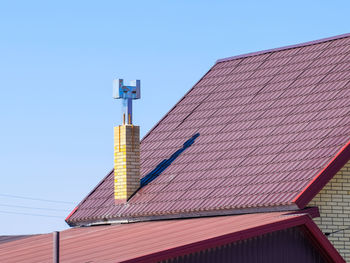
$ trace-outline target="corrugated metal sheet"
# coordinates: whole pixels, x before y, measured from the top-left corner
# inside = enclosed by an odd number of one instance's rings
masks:
[[[276,212],[274,213],[264,213],[233,216],[210,217],[204,218],[167,220],[143,222],[130,224],[122,224],[111,226],[102,226],[74,228],[60,232],[60,262],[153,262],[220,246],[241,240],[292,227],[311,224],[317,228],[308,214],[297,214]],[[51,262],[52,258],[52,234],[45,234],[0,244],[0,262],[12,263]],[[323,234],[318,230],[322,235],[316,238],[318,247],[327,254],[331,255],[335,258],[341,258]],[[316,211],[311,211],[312,215]]]
[[[0,244],[9,242],[25,238],[32,237],[35,235],[6,235],[4,236],[0,236]]]
[[[335,262],[320,252],[310,240],[305,233],[305,229],[301,227],[295,227],[288,229],[282,230],[241,241],[227,244],[222,246],[204,250],[198,252],[176,257],[171,259],[160,261],[163,263],[210,263],[214,262],[219,263],[229,263],[233,262],[246,263],[293,263],[297,262],[320,263]]]
[[[113,173],[109,174],[103,181],[80,205],[68,220],[71,225],[114,218],[180,214],[186,211],[194,212],[268,206],[278,206],[297,203],[300,208],[305,206],[312,194],[300,196],[313,180],[349,140],[350,120],[350,36],[346,35],[324,41],[224,60],[218,62],[209,71],[141,141],[141,177],[145,176],[164,160],[170,158],[189,139],[196,133],[200,134],[193,145],[187,149],[158,177],[142,189],[129,201],[127,206],[113,204]],[[336,169],[331,167],[320,178],[325,181]],[[318,182],[311,193],[316,193],[323,184]],[[350,156],[348,152],[339,159],[343,161]],[[226,189],[229,180],[231,189]],[[202,193],[198,190],[209,190]]]

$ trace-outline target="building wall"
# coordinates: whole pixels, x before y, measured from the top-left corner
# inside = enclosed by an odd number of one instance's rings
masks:
[[[242,263],[293,263],[297,262],[320,263],[332,262],[325,258],[324,257],[323,253],[317,249],[307,236],[307,231],[302,227],[294,227],[287,229],[278,231],[241,241],[230,243],[225,245],[204,250],[162,261],[162,263],[204,263],[208,262],[225,263],[229,263],[233,262]]]
[[[328,238],[337,249],[346,261],[346,262],[350,262],[350,160],[314,198],[309,204],[309,206],[315,206],[319,207],[321,217],[313,219],[316,223],[325,234],[329,233]]]

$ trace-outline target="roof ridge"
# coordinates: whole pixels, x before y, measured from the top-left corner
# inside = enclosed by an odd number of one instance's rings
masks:
[[[329,41],[336,40],[348,37],[350,37],[350,33],[345,33],[347,34],[343,34],[325,38],[322,38],[317,40],[309,41],[297,44],[288,45],[281,47],[263,50],[259,51],[251,52],[239,55],[227,57],[226,58],[218,59],[215,64],[222,62],[230,61],[233,60],[243,58],[260,55],[268,53],[280,51],[285,50],[306,46],[313,45]]]

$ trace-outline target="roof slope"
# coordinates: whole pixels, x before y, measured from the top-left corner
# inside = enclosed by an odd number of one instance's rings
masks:
[[[217,211],[229,211],[256,207],[297,206],[302,209],[348,159],[350,155],[348,144],[350,125],[350,34],[329,39],[220,60],[205,75],[165,116],[141,141],[141,177],[146,176],[166,159],[170,158],[188,140],[195,134],[199,134],[192,145],[182,152],[163,173],[150,183],[139,190],[126,205],[114,205],[113,194],[113,176],[112,172],[84,199],[66,221],[72,225],[121,218],[131,218]]]
[[[279,230],[303,225],[309,230],[322,252],[336,262],[344,262],[334,248],[312,221],[311,217],[306,214],[291,214],[277,212],[273,213],[263,213],[233,216],[211,217],[191,219],[165,220],[129,224],[120,224],[112,226],[99,226],[83,228],[75,228],[60,232],[60,261],[65,262],[153,262],[181,255],[246,239]],[[25,262],[50,262],[52,258],[52,233],[7,243],[0,245],[0,261],[9,263],[14,262],[18,263]]]

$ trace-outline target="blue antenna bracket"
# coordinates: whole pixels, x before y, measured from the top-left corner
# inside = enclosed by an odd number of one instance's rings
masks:
[[[122,99],[123,101],[124,112],[123,115],[123,124],[125,124],[125,113],[126,115],[128,124],[132,124],[132,100],[140,99],[141,98],[140,89],[140,80],[137,80],[131,81],[129,86],[124,85],[124,80],[122,79],[114,79],[113,82],[113,98],[116,99]]]

